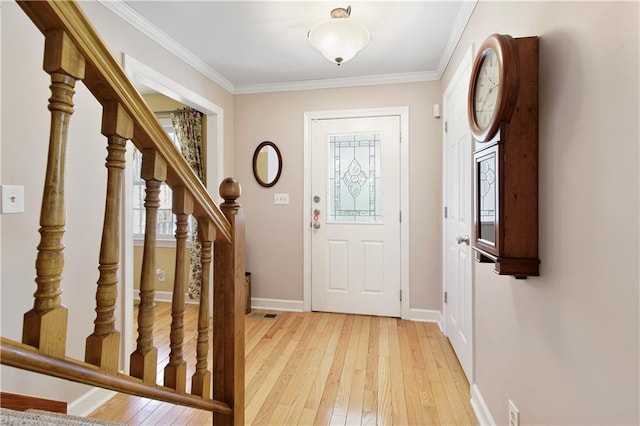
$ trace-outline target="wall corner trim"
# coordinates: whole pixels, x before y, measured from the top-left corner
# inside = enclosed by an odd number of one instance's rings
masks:
[[[475,414],[478,421],[481,426],[495,426],[496,424],[476,384],[474,383],[471,387],[471,404]]]

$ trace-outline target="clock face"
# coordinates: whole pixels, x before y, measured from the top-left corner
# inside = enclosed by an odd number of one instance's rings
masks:
[[[477,74],[473,104],[476,124],[481,129],[485,129],[490,123],[496,108],[499,89],[499,84],[498,61],[496,53],[493,49],[488,49],[485,54]]]

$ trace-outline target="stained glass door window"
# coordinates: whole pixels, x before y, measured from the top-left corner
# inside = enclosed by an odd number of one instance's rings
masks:
[[[496,240],[496,208],[497,186],[496,163],[496,151],[492,149],[489,153],[477,159],[477,171],[478,175],[477,179],[478,185],[479,219],[480,226],[478,238],[490,243],[495,244]]]
[[[356,133],[352,134],[329,135],[328,143],[328,208],[327,223],[382,223],[381,204],[381,147],[382,135],[378,133]]]

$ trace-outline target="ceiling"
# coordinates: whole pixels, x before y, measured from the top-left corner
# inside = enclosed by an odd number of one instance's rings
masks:
[[[106,6],[166,47],[175,54],[233,93],[246,93],[307,88],[336,87],[393,82],[434,80],[439,79],[476,4],[476,0],[454,1],[357,1],[336,3],[331,1],[141,1],[102,1]],[[350,61],[339,66],[330,62],[311,46],[306,35],[316,23],[329,18],[331,9],[352,6],[351,19],[367,26],[371,32],[371,40],[368,46]]]

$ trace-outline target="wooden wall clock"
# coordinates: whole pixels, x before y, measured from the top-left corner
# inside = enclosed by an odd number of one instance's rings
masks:
[[[494,262],[496,272],[501,275],[512,275],[519,279],[539,275],[538,240],[538,37],[514,38],[508,35],[493,34],[482,43],[472,66],[467,108],[470,129],[475,141],[474,158],[474,213],[475,225],[474,248],[478,262]]]

